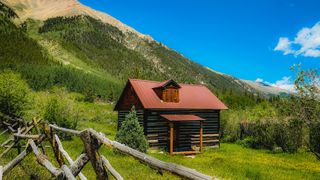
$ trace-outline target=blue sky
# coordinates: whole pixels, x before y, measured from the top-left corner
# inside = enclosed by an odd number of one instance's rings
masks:
[[[289,83],[295,75],[289,68],[294,64],[301,63],[303,68],[320,68],[320,25],[316,23],[320,21],[320,1],[314,0],[225,0],[111,0],[80,0],[80,2],[95,9],[106,12],[119,20],[141,32],[149,35],[191,59],[214,70],[243,79],[255,80],[259,78],[271,83]]]

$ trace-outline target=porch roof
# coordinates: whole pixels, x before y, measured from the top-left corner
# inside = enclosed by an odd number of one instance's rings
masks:
[[[182,114],[176,115],[178,114],[161,114],[160,116],[164,118],[169,121],[201,121],[206,120],[200,117],[195,115],[186,114],[180,115]]]

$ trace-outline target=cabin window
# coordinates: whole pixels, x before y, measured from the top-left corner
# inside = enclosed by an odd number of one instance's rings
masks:
[[[179,90],[175,88],[166,88],[168,89],[164,89],[162,93],[162,100],[165,102],[177,102],[175,103],[179,102]]]

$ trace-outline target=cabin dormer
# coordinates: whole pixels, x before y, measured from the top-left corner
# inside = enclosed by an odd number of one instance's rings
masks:
[[[153,88],[155,92],[162,101],[163,102],[167,102],[178,103],[179,101],[179,90],[181,87],[180,85],[173,80],[169,80],[161,83],[157,87]]]

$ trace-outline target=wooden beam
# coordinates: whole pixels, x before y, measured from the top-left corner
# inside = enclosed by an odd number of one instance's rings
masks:
[[[18,137],[16,140],[15,136],[11,136],[6,142],[1,145],[2,146],[4,146],[11,141],[14,141],[6,150],[1,153],[0,158],[4,156],[5,154],[9,152],[12,147],[13,147],[18,143],[19,139]],[[22,131],[23,132],[22,135],[26,135],[29,131],[33,129],[34,125],[29,125],[31,126],[24,128],[26,127],[22,128],[21,132]],[[41,121],[40,119],[39,123]]]
[[[49,127],[53,128],[53,129],[67,133],[74,134],[72,135],[80,136],[80,133],[82,132],[79,131],[65,128],[59,127],[55,125],[49,124]]]
[[[107,146],[111,146],[121,152],[130,155],[144,163],[148,165],[157,169],[164,170],[168,171],[175,174],[187,179],[197,179],[208,180],[212,180],[212,177],[201,173],[195,170],[173,163],[164,162],[160,160],[143,153],[122,144],[118,142],[108,139],[104,134],[100,133],[97,132],[91,129],[88,130],[101,141],[101,142]]]
[[[170,129],[170,138],[169,136],[170,142],[170,155],[173,155],[173,123],[171,122],[169,123]]]
[[[36,157],[39,164],[40,164],[44,167],[53,175],[58,179],[62,179],[64,176],[64,174],[62,170],[55,167],[38,149],[37,146],[34,142],[33,140],[29,140],[28,142],[30,145],[32,149],[32,150]]]
[[[116,180],[123,180],[123,177],[115,170],[107,159],[102,155],[101,157],[104,164],[104,165]]]
[[[201,120],[200,122],[200,152],[202,152],[203,148],[203,125]]]
[[[76,180],[76,179],[69,168],[65,165],[62,165],[61,168],[64,173],[66,179],[71,180]]]
[[[32,124],[33,124],[36,130],[37,134],[41,134],[41,132],[38,126],[38,123],[36,118],[34,117],[32,120]],[[46,154],[45,148],[43,147],[42,143],[39,145],[43,153]]]
[[[40,135],[34,135],[20,134],[14,134],[15,137],[23,139],[39,139],[40,137]]]
[[[74,176],[78,176],[78,175],[84,167],[89,161],[90,160],[88,156],[84,153],[85,154],[81,154],[76,160],[73,165],[72,164],[70,168]]]
[[[203,134],[203,137],[219,137],[219,134]],[[190,135],[193,137],[198,137],[201,135]]]
[[[70,166],[74,165],[74,162],[66,151],[65,151],[59,138],[57,135],[54,135],[55,142],[57,143],[58,149],[61,153],[67,160],[69,162]],[[80,171],[79,176],[79,177],[81,180],[85,180],[87,179]]]
[[[65,164],[64,160],[61,153],[58,148],[58,146],[56,142],[54,137],[53,136],[52,128],[46,123],[45,125],[44,123],[44,130],[46,137],[47,137],[54,152],[55,157],[60,166],[60,167]]]
[[[108,179],[108,175],[105,168],[104,168],[102,159],[98,151],[98,150],[100,147],[100,143],[97,137],[93,136],[91,132],[88,130],[84,130],[86,131],[81,132],[80,137],[84,144],[86,153],[89,158],[93,168],[97,176],[97,179],[102,179],[100,180]]]
[[[28,147],[23,151],[10,162],[3,167],[3,173],[4,175],[11,170],[23,160],[32,150],[30,146],[26,146]],[[43,134],[37,142],[36,140],[36,144],[37,144],[43,141],[45,137]]]

